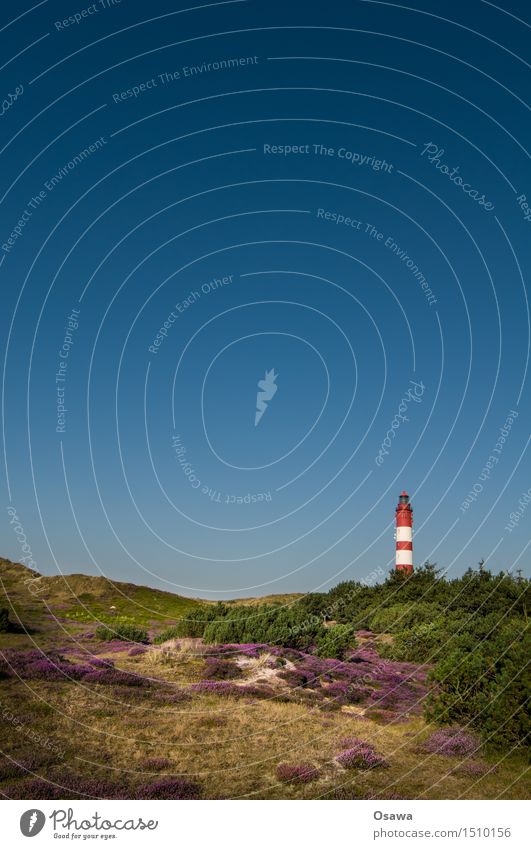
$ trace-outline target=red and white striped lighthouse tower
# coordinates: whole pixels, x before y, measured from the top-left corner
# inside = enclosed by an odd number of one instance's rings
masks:
[[[404,490],[399,497],[399,502],[396,508],[396,570],[408,575],[413,572],[413,549],[412,536],[413,512],[408,495]]]

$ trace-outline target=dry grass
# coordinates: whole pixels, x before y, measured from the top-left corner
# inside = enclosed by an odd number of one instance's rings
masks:
[[[144,766],[147,758],[165,758],[171,763],[162,772],[193,777],[201,783],[206,798],[304,799],[317,797],[466,799],[529,798],[529,784],[522,775],[527,765],[520,754],[485,758],[489,767],[500,761],[495,771],[476,779],[459,768],[459,759],[421,753],[418,746],[431,729],[418,717],[399,725],[378,724],[346,709],[325,713],[305,703],[222,696],[197,692],[187,701],[175,703],[156,700],[162,684],[152,688],[114,687],[74,682],[19,681],[10,679],[1,682],[2,750],[8,756],[0,770],[0,788],[8,782],[9,758],[19,762],[32,758],[32,772],[61,783],[65,776],[96,777],[130,786],[150,778]],[[176,640],[130,658],[126,644],[123,651],[109,653],[118,668],[163,681],[182,690],[200,678],[204,663],[201,645],[197,640]],[[12,600],[39,629],[33,638],[45,647],[68,645],[70,636],[81,633],[66,623],[64,630],[42,616],[45,607],[16,582],[16,573],[8,566],[1,572]],[[364,772],[342,769],[334,759],[342,749],[341,738],[356,736],[372,743],[390,764],[389,769]],[[320,779],[307,785],[287,785],[277,781],[276,768],[279,763],[313,763],[320,771]],[[257,659],[240,658],[244,685],[270,673],[267,654]],[[25,635],[3,634],[0,645],[30,646]],[[78,657],[93,650],[94,642],[81,640]],[[30,734],[53,742],[53,751],[35,742]],[[20,720],[18,727],[5,717],[9,711]]]
[[[201,782],[208,797],[240,798],[312,798],[334,794],[361,798],[399,796],[406,798],[483,798],[504,797],[504,789],[511,786],[508,798],[526,798],[524,783],[511,784],[524,765],[513,758],[479,780],[453,771],[459,760],[421,754],[417,751],[418,735],[424,735],[427,727],[421,718],[400,726],[380,726],[341,711],[324,715],[303,705],[278,703],[273,701],[243,701],[198,693],[190,702],[169,707],[153,703],[151,698],[119,700],[107,697],[105,688],[97,688],[97,692],[77,686],[55,686],[35,681],[35,696],[48,702],[52,707],[39,715],[33,711],[39,729],[67,747],[66,759],[83,775],[105,775],[107,779],[134,782],[146,776],[141,763],[148,758],[167,758],[173,766],[163,771],[196,778]],[[342,747],[341,738],[357,735],[373,744],[390,763],[390,769],[365,772],[343,770],[334,760]],[[322,777],[308,786],[286,786],[277,781],[275,770],[279,762],[311,762],[319,768]],[[14,707],[16,701],[15,687],[10,682],[7,697]],[[20,747],[22,737],[13,735],[12,748]],[[78,747],[74,741],[84,741]]]
[[[264,652],[256,658],[249,658],[248,661],[249,661],[246,665],[249,670],[253,673],[268,667],[270,663],[274,660],[274,656],[268,652]]]

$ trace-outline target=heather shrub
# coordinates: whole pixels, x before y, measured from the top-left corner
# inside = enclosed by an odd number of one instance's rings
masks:
[[[336,681],[326,686],[325,692],[336,701],[339,705],[358,704],[363,702],[370,697],[372,692],[368,687],[364,687],[344,681]]]
[[[129,650],[128,655],[133,657],[135,656],[144,655],[147,650],[145,646],[137,645],[139,646],[135,646]]]
[[[143,785],[137,788],[135,795],[136,799],[199,799],[201,792],[201,788],[199,784],[184,779],[172,778],[163,778]]]
[[[93,665],[75,664],[69,663],[57,652],[50,652],[47,656],[37,649],[26,651],[5,650],[2,667],[7,677],[19,677],[23,679],[44,679],[49,681],[73,679],[78,680],[94,670]]]
[[[406,682],[400,679],[395,681],[391,677],[387,680],[383,681],[379,689],[373,690],[370,695],[373,706],[381,710],[397,711],[402,714],[407,714],[411,711],[419,713],[421,710],[421,704],[418,695],[412,687]]]
[[[339,787],[330,789],[324,794],[320,798],[327,800],[336,801],[374,798],[373,796],[362,792],[359,788],[351,785],[345,786],[344,785]],[[391,798],[389,795],[385,798]]]
[[[24,781],[3,785],[2,790],[3,796],[8,799],[24,799],[35,800],[60,799],[65,798],[65,791],[54,783],[41,778],[32,778]]]
[[[480,778],[490,772],[491,773],[496,771],[496,767],[491,767],[486,763],[479,761],[467,760],[457,766],[456,772],[475,778]]]
[[[128,791],[120,784],[115,784],[106,780],[95,778],[85,778],[66,771],[49,780],[40,777],[34,778],[29,778],[24,781],[6,785],[2,788],[2,792],[9,798],[16,799],[49,799],[82,798],[111,799],[128,798]]]
[[[203,672],[204,677],[209,680],[225,680],[238,678],[242,676],[242,671],[237,665],[229,660],[213,657],[206,657]]]
[[[34,773],[48,767],[57,760],[49,753],[37,751],[38,752],[20,753],[12,753],[11,758],[5,757],[0,760],[0,781],[26,776],[31,778],[32,776],[27,773]]]
[[[340,739],[339,744],[345,749],[349,749],[357,746],[362,743],[366,746],[365,741],[361,740],[361,738],[351,736],[347,736]]]
[[[193,692],[206,693],[228,696],[238,695],[241,689],[236,685],[228,681],[205,681],[207,680],[192,684],[191,684],[189,689]]]
[[[287,685],[294,688],[301,687],[305,685],[307,681],[307,677],[298,671],[294,669],[285,669],[280,672],[278,677],[284,681],[285,681]]]
[[[275,695],[275,691],[267,685],[250,684],[246,684],[242,686],[235,686],[236,695],[240,696],[245,696],[255,698],[260,698],[267,699],[271,698]]]
[[[276,775],[279,781],[286,783],[299,784],[309,783],[319,778],[319,770],[311,764],[307,763],[296,764],[280,763],[276,769]]]
[[[23,669],[19,671],[20,676],[27,679],[45,679],[49,681],[56,680],[66,680],[69,674],[70,664],[65,664],[59,661],[46,658],[42,658],[26,665]]]
[[[20,763],[15,761],[16,760],[11,761],[4,757],[0,762],[0,781],[4,781],[8,779],[16,778],[26,774],[26,769],[23,768]]]
[[[98,656],[92,656],[87,658],[89,664],[94,667],[99,668],[112,668],[115,666],[113,661],[97,657]]]
[[[104,641],[110,641],[117,640],[141,643],[149,643],[148,635],[146,630],[137,626],[128,624],[120,624],[118,623],[111,628],[103,625],[96,628],[95,635],[97,639]]]
[[[223,644],[210,647],[204,646],[204,653],[209,656],[232,655],[243,655],[248,658],[262,661],[262,657],[269,659],[276,651],[264,643],[230,643],[228,644]],[[261,653],[266,652],[266,655]]]
[[[9,613],[8,609],[2,607],[0,610],[0,632],[8,631],[10,626]]]
[[[67,793],[75,798],[112,799],[121,799],[128,798],[129,794],[127,789],[121,784],[111,782],[105,779],[95,778],[81,778],[77,776],[72,776],[65,779],[61,782],[68,788]],[[63,790],[63,798],[66,791]]]
[[[348,747],[344,750],[336,757],[336,761],[345,768],[370,769],[389,766],[383,756],[376,751],[373,745],[358,738],[350,738]]]
[[[427,738],[422,747],[424,751],[441,755],[456,756],[470,755],[476,752],[479,748],[479,744],[475,736],[458,727],[451,727],[437,730]]]

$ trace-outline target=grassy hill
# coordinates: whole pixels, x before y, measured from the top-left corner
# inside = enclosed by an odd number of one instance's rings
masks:
[[[0,558],[0,606],[12,608],[14,621],[18,617],[30,627],[45,626],[47,616],[53,615],[62,620],[66,619],[76,623],[134,623],[146,626],[172,622],[181,618],[198,605],[198,601],[165,591],[124,582],[114,581],[104,577],[78,574],[51,576],[43,576],[23,566]]]
[[[269,604],[274,603],[289,604],[298,600],[304,597],[304,593],[287,593],[283,594],[270,594],[265,596],[244,598],[225,601],[224,603],[228,605],[232,605],[255,606],[261,604]]]
[[[47,613],[79,623],[99,622],[110,625],[114,622],[139,624],[144,626],[164,624],[180,619],[200,604],[213,604],[213,602],[184,597],[174,593],[126,582],[114,581],[102,576],[91,576],[79,574],[44,576],[22,565],[0,558],[0,605],[12,608],[27,620],[28,625],[35,625]],[[254,605],[273,602],[288,603],[301,598],[303,594],[293,593],[289,594],[275,594],[262,597],[231,600],[225,603],[231,605]]]

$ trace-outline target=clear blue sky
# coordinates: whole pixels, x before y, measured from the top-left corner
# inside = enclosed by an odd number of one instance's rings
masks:
[[[188,4],[164,2],[80,3],[9,4],[1,12],[3,114],[0,119],[3,396],[3,493],[2,554],[19,561],[24,538],[39,572],[86,572],[213,598],[322,588],[394,563],[393,512],[401,489],[411,493],[415,520],[414,561],[433,560],[456,575],[483,557],[494,570],[529,568],[529,489],[529,313],[525,278],[531,257],[531,170],[529,160],[529,10],[524,2],[419,3],[422,11],[376,2],[279,3],[228,2],[180,13]],[[258,384],[271,369],[276,389],[255,426]],[[26,536],[16,534],[13,510]]]

